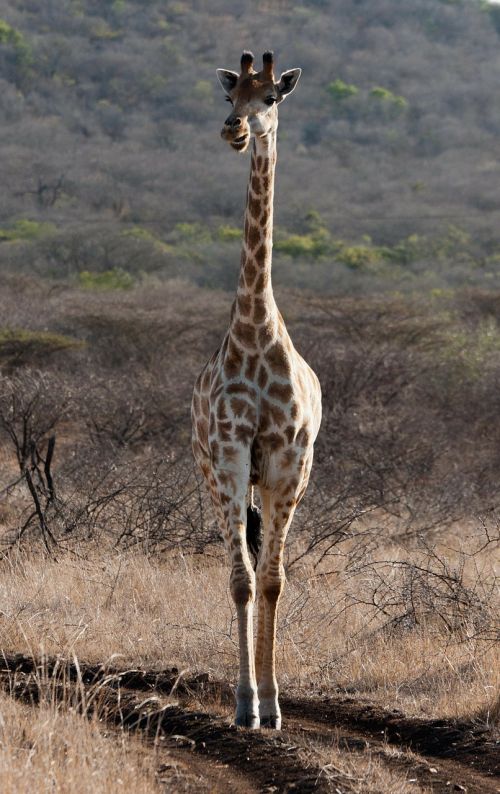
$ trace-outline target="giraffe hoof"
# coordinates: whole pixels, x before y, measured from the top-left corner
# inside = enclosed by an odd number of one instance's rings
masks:
[[[263,728],[281,730],[281,715],[268,715],[260,717],[260,726]]]
[[[254,714],[248,713],[242,713],[237,715],[234,722],[236,726],[245,728],[250,729],[259,729],[260,723],[259,716]]]
[[[260,724],[259,715],[259,704],[257,696],[253,691],[244,691],[242,686],[236,694],[236,713],[234,722],[236,726],[252,729],[258,729]]]

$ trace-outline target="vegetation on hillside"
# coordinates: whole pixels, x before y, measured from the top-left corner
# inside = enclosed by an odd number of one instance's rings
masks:
[[[182,276],[208,286],[230,287],[234,284],[243,206],[248,159],[235,157],[218,137],[226,109],[215,76],[215,67],[236,68],[241,48],[250,47],[259,55],[268,45],[275,48],[278,70],[300,65],[304,72],[297,92],[281,109],[277,201],[276,280],[281,283],[321,290],[360,291],[385,288],[435,288],[465,284],[498,284],[500,245],[498,238],[500,102],[498,95],[500,61],[498,8],[475,0],[376,0],[295,0],[238,7],[226,0],[186,2],[67,0],[61,3],[6,0],[0,16],[0,122],[4,188],[0,202],[0,267],[51,276],[98,281],[100,272],[128,272],[134,281],[152,272],[168,278]],[[442,244],[453,234],[453,245]]]

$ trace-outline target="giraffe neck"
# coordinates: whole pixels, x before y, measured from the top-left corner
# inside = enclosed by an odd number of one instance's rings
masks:
[[[248,188],[240,271],[234,315],[236,322],[250,324],[254,326],[269,325],[277,316],[277,309],[274,299],[271,280],[273,216],[274,179],[276,160],[276,131],[263,137],[254,139]],[[256,334],[257,347],[260,335]]]

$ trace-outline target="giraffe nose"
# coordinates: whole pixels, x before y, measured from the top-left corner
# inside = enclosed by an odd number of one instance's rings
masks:
[[[242,122],[241,118],[239,117],[233,117],[231,114],[225,121],[225,126],[233,129],[237,129],[241,126]]]

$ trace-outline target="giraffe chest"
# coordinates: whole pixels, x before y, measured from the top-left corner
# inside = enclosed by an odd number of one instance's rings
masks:
[[[312,447],[316,433],[307,365],[299,357],[286,374],[278,374],[266,358],[260,356],[254,366],[253,378],[248,377],[247,366],[236,376],[228,378],[223,366],[209,366],[199,381],[199,395],[196,400],[202,418],[193,423],[194,445],[202,449],[211,466],[223,470],[247,469],[250,482],[271,488],[282,478],[300,480],[309,469],[312,458]]]

